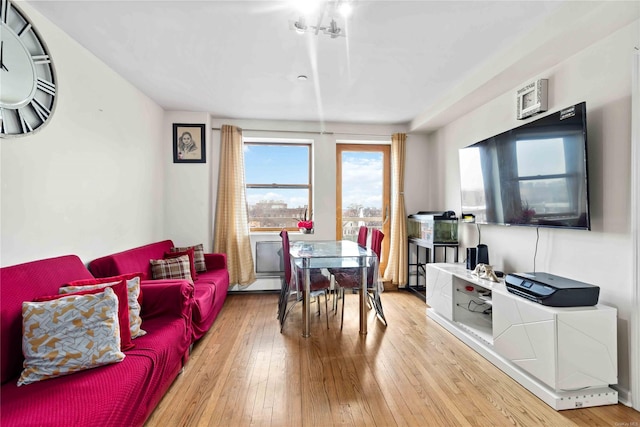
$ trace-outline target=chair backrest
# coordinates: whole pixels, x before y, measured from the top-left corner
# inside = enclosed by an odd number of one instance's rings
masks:
[[[380,230],[376,229],[372,229],[371,232],[371,249],[375,252],[378,257],[378,259],[380,259],[381,253],[381,245],[384,238],[384,235]]]
[[[360,246],[365,247],[366,247],[367,243],[368,228],[365,226],[361,226],[359,230],[359,232],[357,242]]]
[[[282,240],[282,246],[283,254],[282,254],[284,266],[285,278],[285,282],[290,285],[291,281],[291,277],[292,275],[290,257],[290,245],[289,238],[287,230],[283,229],[280,233]]]

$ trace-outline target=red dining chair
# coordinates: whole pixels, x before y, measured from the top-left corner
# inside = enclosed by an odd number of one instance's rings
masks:
[[[341,323],[341,329],[343,328],[344,312],[344,288],[356,289],[360,288],[361,277],[359,268],[342,268],[340,269],[330,269],[331,273],[334,275],[336,283],[338,284],[342,298]],[[373,291],[373,295],[369,295],[370,303],[376,310],[377,313],[381,315],[386,326],[386,320],[384,317],[378,291],[377,274],[374,268],[367,268],[367,288]],[[371,229],[371,249],[380,259],[381,247],[384,235],[379,229]]]
[[[377,314],[386,326],[387,322],[384,314],[380,297],[379,286],[378,281],[373,279],[370,274],[368,282],[369,302],[375,309]],[[373,229],[371,235],[371,250],[377,255],[379,261],[381,258],[381,245],[385,235],[378,229]]]
[[[358,245],[365,247],[367,246],[368,230],[367,226],[360,226],[357,241]],[[336,289],[332,306],[334,312],[337,312],[337,308],[338,300],[339,299],[344,297],[344,290],[343,288],[339,289]],[[345,272],[344,269],[339,268],[329,269],[329,270],[335,277],[337,273]],[[350,274],[354,274],[352,269],[346,269],[346,273]]]
[[[280,234],[282,239],[284,270],[285,274],[281,289],[278,308],[278,316],[280,323],[282,332],[286,318],[291,310],[301,299],[304,280],[304,272],[301,270],[298,271],[297,277],[293,277],[290,254],[290,244],[287,230],[282,230]],[[323,293],[325,297],[325,310],[327,329],[329,329],[327,292],[330,286],[330,279],[322,273],[320,269],[311,269],[310,274],[310,297],[317,298],[318,308],[318,314],[320,311],[320,305],[319,298]],[[293,304],[289,306],[289,300],[293,298]]]
[[[359,230],[357,241],[357,243],[361,246],[365,247],[367,246],[368,228],[365,226],[361,226]]]

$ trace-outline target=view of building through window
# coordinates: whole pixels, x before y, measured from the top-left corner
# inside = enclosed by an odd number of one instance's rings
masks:
[[[356,241],[361,226],[382,229],[384,213],[384,156],[381,151],[365,150],[363,146],[349,147],[340,146],[340,191],[338,203],[341,207],[341,235],[337,238]]]
[[[244,152],[246,189],[249,221],[251,230],[279,230],[283,228],[296,229],[298,223],[305,215],[311,220],[311,174],[310,161],[311,147],[310,143],[305,144],[252,142],[245,141]]]
[[[250,227],[253,231],[270,231],[284,228],[292,230],[297,229],[298,222],[304,218],[316,221],[313,215],[311,177],[311,143],[264,142],[260,141],[246,140],[244,146],[245,172],[248,212]],[[356,240],[360,226],[364,225],[370,228],[382,228],[384,215],[383,188],[383,155],[380,151],[364,150],[346,151],[341,155],[341,217],[342,239]]]

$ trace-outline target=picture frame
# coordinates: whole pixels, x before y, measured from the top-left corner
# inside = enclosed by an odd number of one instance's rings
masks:
[[[538,79],[538,80],[531,82],[517,90],[516,96],[517,104],[517,118],[519,121],[534,115],[548,110],[548,79]]]
[[[173,123],[173,163],[206,163],[206,149],[205,128],[205,124],[195,124]]]

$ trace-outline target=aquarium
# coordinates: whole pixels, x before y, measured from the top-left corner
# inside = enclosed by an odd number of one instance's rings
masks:
[[[409,238],[425,240],[429,244],[458,243],[458,219],[452,211],[443,212],[420,212],[408,216],[407,221],[407,233]]]

